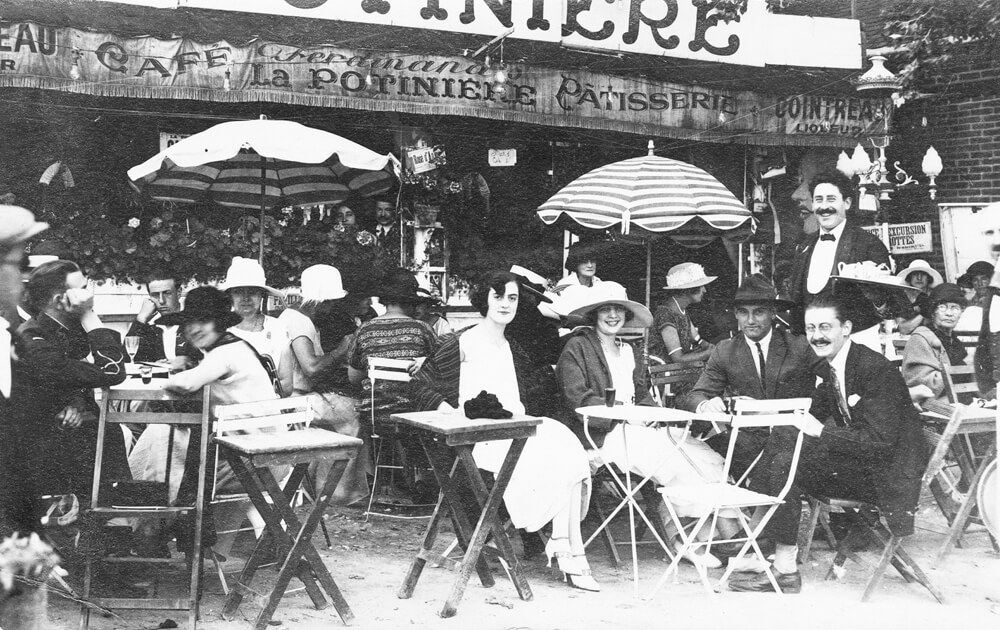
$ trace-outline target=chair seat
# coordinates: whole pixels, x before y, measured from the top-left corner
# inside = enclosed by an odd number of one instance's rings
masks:
[[[722,508],[730,508],[772,505],[782,502],[775,497],[731,485],[727,483],[713,483],[709,484],[697,484],[658,488],[662,495],[669,500],[687,503],[709,504]]]
[[[214,438],[219,445],[245,455],[255,455],[269,453],[295,452],[341,448],[350,449],[358,448],[363,444],[360,439],[317,428],[309,428],[300,430],[277,433],[258,433],[243,435],[228,435]]]

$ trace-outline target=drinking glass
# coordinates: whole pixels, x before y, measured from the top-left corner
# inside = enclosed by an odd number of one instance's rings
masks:
[[[125,336],[125,349],[129,356],[132,363],[134,363],[139,344],[139,336]]]

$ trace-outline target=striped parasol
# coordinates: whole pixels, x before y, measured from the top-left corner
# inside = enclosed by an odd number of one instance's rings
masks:
[[[128,171],[129,178],[156,200],[185,203],[212,202],[227,207],[260,209],[262,228],[264,211],[268,208],[342,202],[350,196],[370,196],[386,192],[394,186],[395,178],[387,166],[394,158],[390,155],[382,155],[337,135],[289,121],[262,119],[222,123],[183,139]],[[263,258],[263,238],[259,257]]]
[[[633,228],[640,228],[646,237],[670,232],[669,236],[687,246],[701,246],[719,237],[735,240],[745,239],[753,233],[754,223],[751,212],[723,185],[709,173],[697,167],[677,160],[653,155],[651,147],[649,155],[620,161],[594,169],[571,182],[539,207],[536,214],[547,224],[552,224],[564,216],[589,229],[604,230],[620,225],[622,235],[629,235]]]

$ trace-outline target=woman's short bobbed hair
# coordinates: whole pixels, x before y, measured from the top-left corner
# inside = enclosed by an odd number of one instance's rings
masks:
[[[487,272],[478,279],[470,293],[470,301],[473,307],[483,316],[487,315],[488,307],[488,298],[491,292],[495,292],[502,295],[508,283],[513,282],[519,286],[519,277],[509,272],[501,271]]]

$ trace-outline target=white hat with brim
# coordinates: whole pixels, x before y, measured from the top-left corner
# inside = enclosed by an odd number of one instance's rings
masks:
[[[226,279],[221,288],[227,292],[233,289],[244,287],[257,288],[273,296],[283,299],[285,294],[266,285],[265,271],[257,260],[240,257],[234,257],[226,275]]]
[[[521,284],[521,287],[537,297],[540,302],[549,303],[553,303],[553,298],[547,294],[542,290],[537,289],[535,286],[546,287],[548,283],[546,279],[539,274],[519,265],[514,265],[510,268],[509,272],[521,278],[525,282]]]
[[[916,272],[922,272],[931,277],[933,286],[943,283],[943,278],[938,271],[931,267],[929,263],[921,259],[916,259],[910,262],[909,266],[905,268],[896,275],[905,282],[908,282],[909,275]]]
[[[893,274],[883,265],[877,265],[869,260],[859,263],[841,264],[840,273],[829,276],[832,280],[876,286],[886,289],[902,290],[912,295],[918,293],[918,289],[907,284],[904,279]]]
[[[627,323],[631,327],[647,327],[652,325],[654,319],[648,308],[641,304],[628,299],[626,289],[617,282],[606,281],[596,285],[587,291],[586,300],[569,313],[569,317],[578,317],[585,318],[594,311],[605,305],[620,305],[633,314],[632,320]]]
[[[8,248],[18,244],[23,243],[50,227],[47,223],[36,221],[33,213],[22,207],[10,205],[0,205],[0,247]]]
[[[666,285],[662,289],[673,290],[681,290],[694,288],[706,285],[717,279],[717,276],[710,276],[706,275],[704,269],[700,264],[694,263],[681,263],[670,268],[666,277]]]

